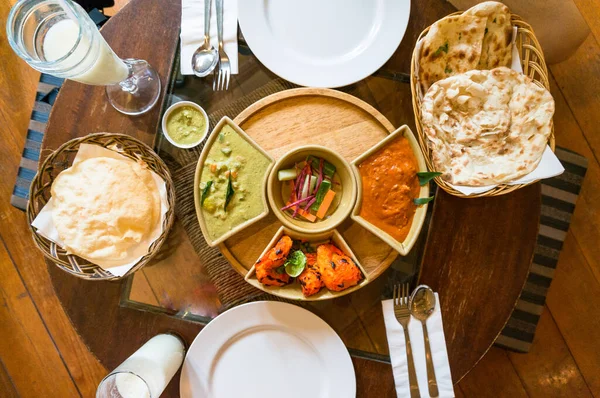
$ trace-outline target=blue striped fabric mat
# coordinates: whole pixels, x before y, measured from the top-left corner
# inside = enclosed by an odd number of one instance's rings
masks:
[[[64,79],[45,74],[41,74],[38,86],[34,105],[29,123],[25,145],[23,152],[11,198],[11,204],[16,207],[25,210],[27,205],[30,184],[37,171],[43,137],[50,112],[52,106],[58,93],[59,88],[63,83]]]
[[[526,284],[512,315],[496,342],[499,346],[520,352],[529,351],[541,313],[545,304],[545,300],[570,222],[587,168],[587,159],[576,153],[557,147],[556,154],[565,168],[565,174],[542,181],[542,204],[540,226],[534,258]],[[27,134],[27,138],[11,200],[12,205],[22,210],[26,210],[30,184],[37,170],[41,144],[50,110],[64,79],[42,74]]]
[[[543,310],[546,298],[569,226],[587,169],[588,163],[586,158],[574,152],[561,148],[556,148],[556,154],[566,170],[562,175],[542,181],[542,204],[538,237],[530,272],[523,290],[511,317],[497,340],[496,345],[520,352],[528,352],[533,341],[536,328]]]

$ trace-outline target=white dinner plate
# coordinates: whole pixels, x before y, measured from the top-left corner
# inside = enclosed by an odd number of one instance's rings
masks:
[[[248,45],[259,60],[274,73],[296,84],[317,87],[339,87],[353,83],[367,77],[377,70],[391,57],[403,38],[408,23],[410,11],[410,0],[244,0],[238,2],[238,16],[240,27]]]
[[[202,329],[188,350],[182,370],[180,382],[180,397],[185,398],[230,398],[234,397],[287,398],[344,398],[356,397],[356,383],[353,365],[349,354],[341,339],[327,323],[309,311],[291,304],[264,301],[241,305],[221,314]]]

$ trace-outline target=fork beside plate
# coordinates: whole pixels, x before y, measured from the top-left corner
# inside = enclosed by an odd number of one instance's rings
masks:
[[[393,294],[394,314],[398,322],[402,327],[404,334],[408,364],[410,391],[411,398],[420,398],[419,388],[418,386],[410,340],[410,336],[408,332],[408,326],[411,319],[411,315],[408,303],[409,303],[409,286],[407,282],[403,284],[394,286]]]
[[[411,316],[408,307],[408,299],[409,293],[408,286],[395,286],[395,299],[383,300],[382,306],[392,368],[398,397],[429,397],[425,347],[423,329],[419,321]],[[427,326],[431,348],[431,354],[440,397],[454,397],[453,385],[448,358],[441,314],[439,298],[436,292],[436,308],[427,320]],[[394,302],[398,304],[395,312]],[[411,383],[411,373],[413,374]]]
[[[219,61],[214,72],[213,89],[215,91],[227,90],[229,88],[229,84],[231,72],[231,67],[229,58],[224,49],[223,38],[223,4],[224,0],[216,0],[217,25],[218,39],[218,47]]]

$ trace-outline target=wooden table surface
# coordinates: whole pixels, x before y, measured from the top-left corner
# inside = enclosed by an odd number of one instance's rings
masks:
[[[491,346],[510,316],[526,278],[533,253],[539,218],[540,202],[540,186],[536,184],[502,197],[479,199],[459,199],[439,191],[436,200],[420,280],[438,291],[441,299],[445,330],[453,378],[457,382],[478,362]],[[56,293],[76,329],[91,350],[108,369],[113,368],[153,335],[170,329],[178,332],[190,343],[202,326],[171,317],[119,307],[123,282],[90,282],[77,279],[48,264],[49,270]],[[106,102],[103,88],[84,85],[68,81],[61,90],[50,117],[43,145],[43,157],[69,139],[100,131],[128,133],[151,145],[159,124],[160,105],[141,117],[122,116]],[[179,32],[181,8],[179,2],[162,2],[158,0],[134,0],[104,26],[103,35],[120,56],[134,56],[148,60],[158,71],[164,87],[171,68]],[[411,22],[404,40],[386,67],[396,71],[408,71],[408,62],[415,39],[422,29],[440,17],[454,11],[445,2],[429,0],[421,2],[411,10]],[[390,365],[353,357],[357,376],[358,396],[393,396],[393,380]],[[178,377],[170,385],[166,396],[178,396]]]

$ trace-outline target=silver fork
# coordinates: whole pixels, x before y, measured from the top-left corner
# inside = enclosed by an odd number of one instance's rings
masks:
[[[213,82],[213,91],[224,90],[228,89],[229,85],[231,70],[229,58],[224,50],[223,37],[223,4],[224,0],[216,0],[217,23],[219,54],[219,62],[218,67],[215,71]]]
[[[403,328],[405,337],[407,357],[411,398],[420,398],[420,394],[415,370],[410,339],[408,331],[408,327],[411,317],[408,304],[409,296],[409,283],[405,283],[401,285],[399,284],[394,285],[393,296],[394,313],[396,318]]]

